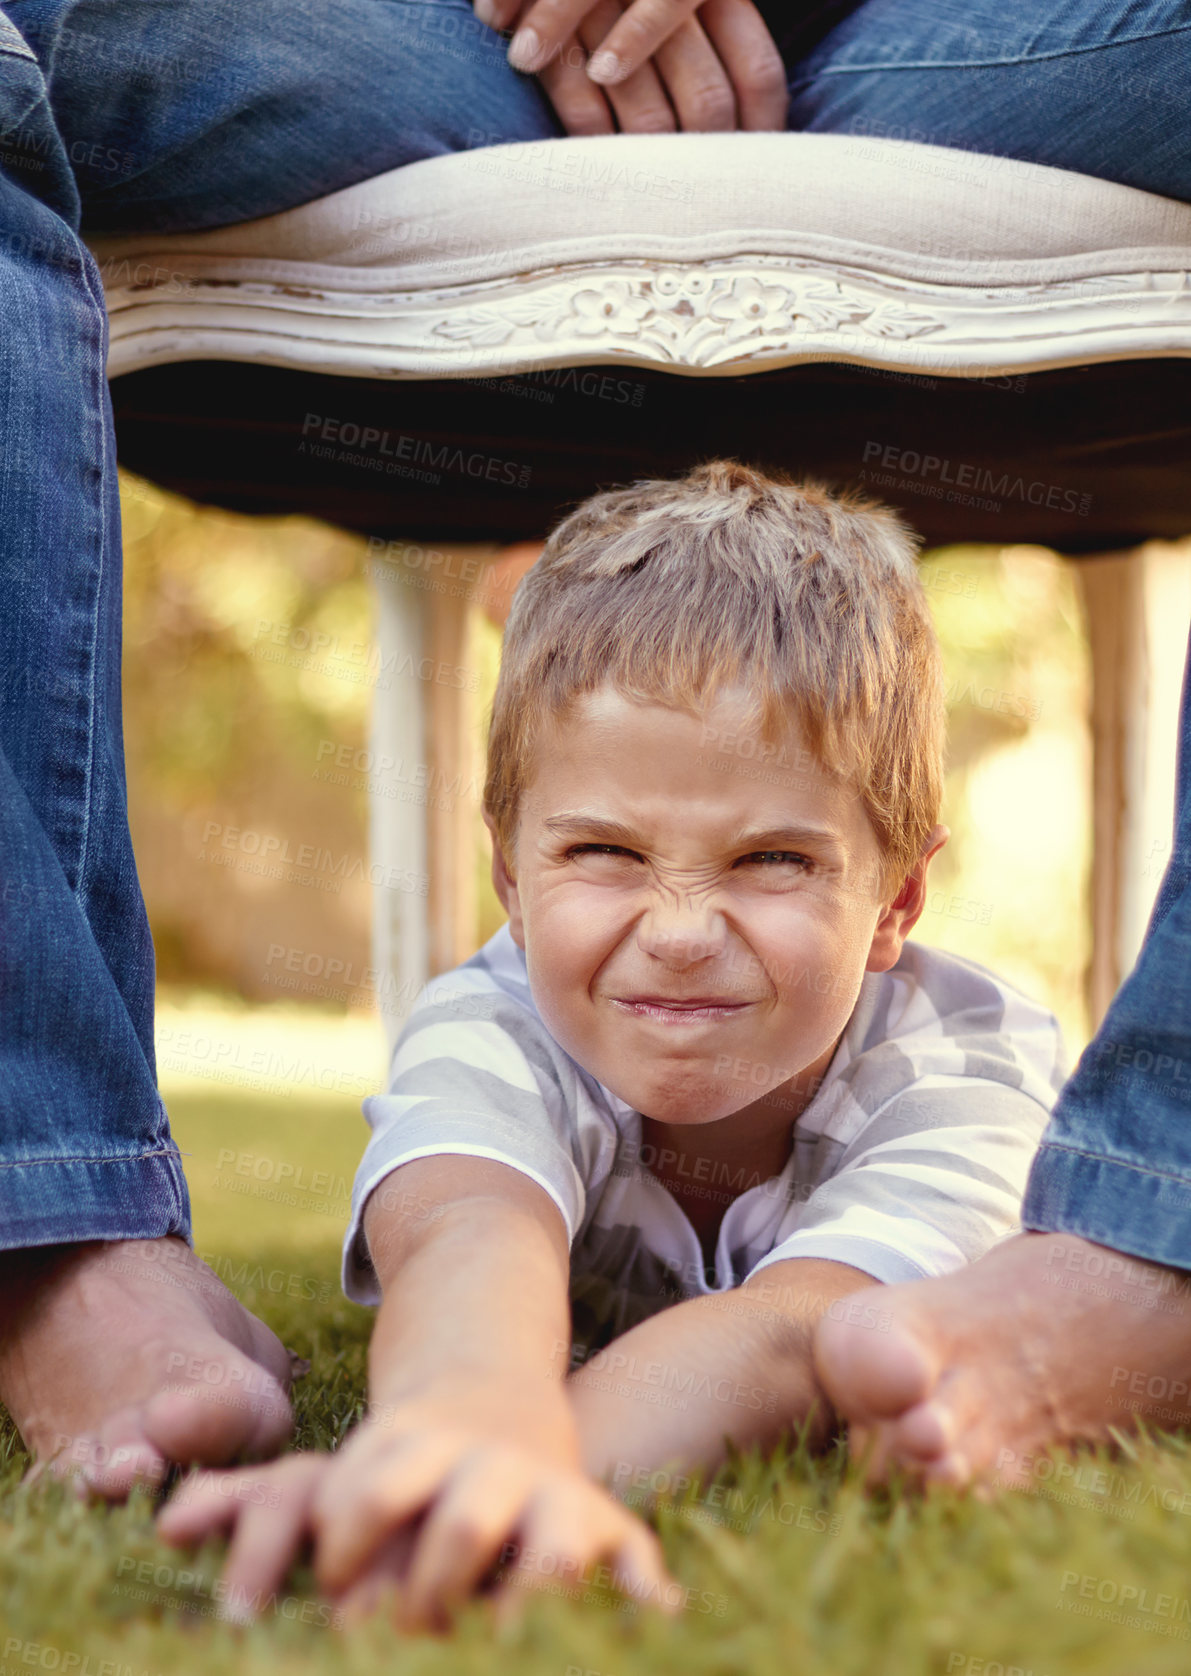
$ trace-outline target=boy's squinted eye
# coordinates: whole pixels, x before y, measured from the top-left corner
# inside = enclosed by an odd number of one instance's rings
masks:
[[[801,871],[810,871],[813,866],[811,859],[799,853],[780,850],[765,850],[750,853],[739,858],[733,865],[738,866],[753,864],[766,866],[785,865],[794,867]],[[571,845],[564,851],[563,860],[571,860],[584,855],[593,855],[642,860],[639,854],[625,847],[611,844],[590,842]]]
[[[568,847],[564,853],[563,860],[570,860],[585,854],[628,858],[638,860],[642,859],[638,854],[622,846],[603,843],[580,843]]]
[[[809,870],[813,864],[807,856],[796,853],[778,850],[765,850],[751,853],[741,858],[737,865],[753,863],[763,864],[770,863],[790,864],[802,870]]]

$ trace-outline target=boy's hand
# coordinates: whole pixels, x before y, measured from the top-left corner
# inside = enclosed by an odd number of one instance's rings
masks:
[[[332,1596],[341,1596],[370,1572],[375,1557],[394,1535],[419,1521],[398,1612],[403,1628],[441,1627],[498,1564],[518,1555],[497,1591],[509,1608],[516,1588],[531,1589],[551,1581],[578,1583],[589,1566],[609,1562],[624,1593],[658,1597],[670,1582],[656,1538],[643,1524],[590,1479],[569,1450],[545,1451],[540,1442],[500,1437],[459,1417],[436,1419],[407,1411],[362,1425],[341,1451],[341,1469],[321,1482],[314,1499],[317,1575]]]
[[[369,1352],[370,1414],[334,1456],[292,1457],[262,1471],[205,1475],[184,1485],[159,1525],[167,1541],[194,1541],[234,1527],[234,1538],[221,1593],[230,1612],[248,1615],[254,1593],[275,1590],[305,1539],[313,1537],[315,1570],[321,1585],[349,1610],[368,1610],[385,1584],[397,1584],[396,1621],[409,1629],[438,1628],[496,1572],[506,1613],[531,1588],[583,1581],[586,1568],[604,1562],[609,1581],[627,1594],[664,1603],[673,1589],[653,1533],[584,1473],[577,1426],[565,1385],[570,1338],[567,1293],[569,1239],[559,1207],[540,1185],[502,1162],[447,1154],[406,1161],[368,1201],[363,1226],[383,1296]],[[410,1217],[410,1205],[435,1214]]]
[[[664,1604],[669,1578],[656,1537],[634,1516],[585,1475],[578,1462],[526,1442],[505,1440],[466,1423],[420,1415],[412,1408],[362,1423],[337,1455],[294,1455],[263,1469],[197,1475],[186,1482],[158,1521],[167,1541],[194,1542],[235,1527],[223,1583],[225,1609],[230,1616],[249,1616],[252,1599],[276,1590],[307,1537],[314,1536],[316,1575],[329,1594],[352,1612],[367,1611],[385,1588],[398,1587],[397,1623],[405,1630],[441,1629],[499,1563],[509,1561],[497,1592],[504,1611],[514,1610],[519,1592],[552,1583],[581,1584],[590,1567],[607,1563],[621,1592]]]

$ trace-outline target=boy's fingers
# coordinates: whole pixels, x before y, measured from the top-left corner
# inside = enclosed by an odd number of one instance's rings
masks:
[[[667,1591],[673,1591],[674,1581],[667,1571],[660,1543],[650,1530],[629,1513],[604,1501],[566,1495],[539,1498],[523,1520],[523,1537],[517,1559],[502,1581],[498,1617],[505,1618],[517,1612],[513,1594],[560,1583],[579,1591],[594,1580],[587,1572],[598,1562],[609,1560],[610,1585],[645,1604],[657,1604],[672,1610]]]
[[[527,1494],[526,1474],[512,1462],[488,1462],[476,1469],[458,1471],[426,1518],[419,1536],[402,1601],[401,1622],[406,1629],[446,1628],[451,1615],[470,1595],[501,1555],[501,1550],[516,1527]]]
[[[222,1577],[223,1597],[220,1616],[235,1621],[249,1621],[255,1617],[260,1597],[272,1594],[283,1580],[310,1533],[313,1493],[327,1468],[330,1456],[313,1455],[292,1457],[270,1481],[278,1499],[271,1505],[250,1504],[238,1519]]]
[[[361,1457],[349,1481],[342,1464],[328,1487],[315,1494],[312,1523],[316,1534],[315,1571],[321,1586],[336,1595],[356,1582],[382,1543],[404,1522],[419,1513],[438,1488],[457,1449],[457,1441],[446,1433],[432,1442],[419,1438],[417,1447],[396,1448],[381,1461]]]
[[[537,1527],[526,1526],[515,1558],[502,1566],[493,1601],[497,1623],[503,1627],[518,1618],[533,1594],[544,1589],[571,1598],[578,1598],[593,1579],[585,1572],[600,1549],[591,1545],[590,1532],[572,1528],[570,1540],[558,1535],[543,1537],[537,1534]]]
[[[783,131],[786,125],[789,97],[786,70],[778,48],[761,13],[751,0],[705,0],[697,19],[715,49],[734,88],[742,131]]]
[[[169,1504],[158,1515],[156,1527],[163,1540],[175,1545],[185,1545],[206,1540],[235,1526],[237,1536],[232,1548],[233,1559],[242,1546],[240,1532],[249,1524],[251,1542],[267,1523],[288,1529],[295,1520],[308,1522],[310,1502],[315,1488],[333,1457],[311,1452],[295,1454],[263,1467],[224,1471],[199,1470],[182,1480]]]
[[[205,1540],[231,1527],[245,1504],[236,1500],[236,1492],[242,1473],[231,1471],[195,1470],[181,1480],[172,1498],[156,1517],[156,1530],[163,1540],[174,1545],[186,1545]]]
[[[612,1556],[614,1575],[624,1593],[642,1604],[654,1604],[669,1612],[676,1612],[680,1605],[675,1597],[678,1586],[667,1568],[660,1544],[649,1530],[642,1526],[635,1530],[627,1531]]]
[[[404,1526],[380,1546],[359,1579],[340,1598],[344,1627],[351,1628],[385,1606],[394,1592],[399,1599],[409,1573],[411,1557],[416,1542],[417,1524],[411,1523]]]

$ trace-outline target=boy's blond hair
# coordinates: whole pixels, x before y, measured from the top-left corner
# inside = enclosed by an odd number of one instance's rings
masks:
[[[939,647],[915,562],[916,541],[894,513],[855,493],[834,494],[817,484],[770,476],[734,461],[718,459],[676,480],[649,480],[591,497],[559,524],[514,594],[490,724],[484,804],[511,867],[521,798],[532,776],[535,743],[544,722],[563,718],[575,699],[610,683],[628,698],[697,712],[725,688],[740,687],[752,696],[749,724],[767,736],[793,715],[816,758],[860,796],[886,862],[881,891],[893,890],[919,861],[940,809],[945,718]]]

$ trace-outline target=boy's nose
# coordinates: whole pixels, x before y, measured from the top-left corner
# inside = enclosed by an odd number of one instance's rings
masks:
[[[727,930],[722,914],[706,903],[693,902],[689,900],[652,904],[639,922],[638,943],[645,952],[679,968],[694,965],[724,954],[727,944]]]

